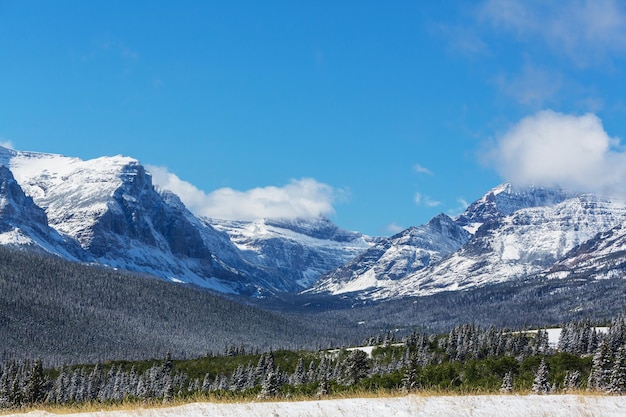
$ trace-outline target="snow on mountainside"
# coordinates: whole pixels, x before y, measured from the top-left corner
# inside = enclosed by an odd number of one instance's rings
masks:
[[[362,264],[356,259],[350,267],[351,274],[342,274],[340,269],[327,274],[316,285],[312,291],[336,294],[357,291],[356,297],[370,299],[379,299],[432,294],[443,291],[461,290],[529,276],[549,269],[575,247],[588,241],[598,234],[623,224],[626,219],[626,205],[587,194],[573,194],[560,189],[528,188],[516,188],[506,184],[494,189],[472,204],[454,222],[474,234],[464,245],[440,260],[412,271],[407,267],[404,274],[400,271],[390,275],[384,269],[384,264],[390,264],[389,258],[379,265],[380,259],[373,264],[367,258]],[[398,251],[401,245],[395,244],[390,247]],[[402,260],[403,255],[398,255],[398,260]],[[378,276],[371,272],[378,270]]]
[[[87,258],[79,246],[73,240],[63,236],[49,226],[45,212],[33,202],[32,198],[25,195],[22,189],[14,178],[10,170],[4,166],[0,165],[0,244],[21,247],[27,247],[36,252],[45,252],[58,255],[71,260],[86,260]]]
[[[327,219],[266,220],[261,222],[222,222],[196,218],[171,191],[154,189],[151,176],[136,159],[120,156],[83,160],[55,154],[16,151],[0,147],[0,164],[8,167],[15,177],[14,186],[24,194],[14,212],[29,213],[46,232],[25,234],[12,229],[5,231],[0,242],[26,244],[34,239],[43,242],[42,236],[53,236],[52,240],[63,242],[61,246],[47,246],[46,250],[72,260],[90,260],[113,267],[150,274],[177,282],[191,283],[226,293],[260,296],[281,292],[298,292],[312,284],[321,274],[346,262],[370,246],[373,239],[340,229]],[[9,221],[10,206],[6,204],[7,208],[2,220]]]
[[[591,239],[573,249],[562,259],[551,267],[545,275],[550,278],[567,278],[571,276],[583,276],[596,279],[608,278],[624,276],[626,271],[626,223],[623,223],[605,232],[599,233]]]
[[[187,282],[224,292],[251,294],[276,288],[265,288],[258,284],[267,274],[250,266],[241,258],[236,256],[237,250],[231,245],[227,258],[236,264],[226,264],[207,243],[221,240],[222,248],[230,245],[223,235],[209,237],[218,232],[199,222],[181,203],[177,205],[157,192],[152,184],[150,175],[137,160],[126,157],[104,157],[85,161],[60,155],[17,151],[0,148],[0,163],[10,168],[21,187],[45,211],[50,225],[59,232],[74,239],[81,245],[85,253],[99,263],[138,272],[142,272],[179,282]],[[259,278],[250,274],[258,272]]]
[[[235,221],[212,219],[204,219],[215,228],[226,233],[250,263],[263,266],[277,276],[282,276],[285,280],[294,284],[289,290],[298,291],[308,288],[324,273],[344,264],[370,247],[377,240],[359,233],[342,230],[325,217],[315,219],[265,219],[253,221]]]
[[[365,252],[348,263],[323,276],[315,286],[314,292],[327,292],[338,294],[363,290],[389,285],[396,281],[401,280],[408,274],[415,272],[441,260],[445,256],[461,248],[470,239],[470,234],[454,222],[451,218],[444,214],[440,214],[434,218],[426,225],[410,228],[389,238],[384,239]]]
[[[16,151],[0,147],[0,243],[53,254],[75,261],[98,262],[110,266],[153,275],[176,282],[191,283],[222,292],[259,297],[284,292],[322,293],[376,300],[460,290],[539,275],[550,278],[578,277],[593,278],[613,277],[626,271],[626,204],[589,194],[573,193],[557,188],[515,187],[509,184],[498,186],[470,205],[464,213],[453,219],[441,213],[425,225],[410,228],[390,238],[374,238],[340,229],[328,219],[269,219],[253,221],[229,221],[195,217],[171,191],[154,189],[151,176],[136,159],[120,156],[83,160],[52,154]]]

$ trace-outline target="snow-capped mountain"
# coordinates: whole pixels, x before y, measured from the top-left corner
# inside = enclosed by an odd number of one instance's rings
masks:
[[[10,170],[4,166],[0,166],[0,244],[26,248],[38,252],[54,253],[68,259],[76,261],[89,259],[79,246],[71,239],[63,236],[48,225],[47,217],[44,211],[34,203],[32,198],[27,196],[14,178]]]
[[[0,147],[0,243],[54,254],[75,261],[96,262],[112,267],[149,274],[177,282],[190,283],[222,292],[260,297],[283,292],[322,293],[376,300],[467,289],[537,275],[549,278],[580,276],[595,278],[611,277],[626,270],[626,204],[588,194],[574,193],[554,188],[515,187],[509,184],[498,186],[470,205],[464,213],[454,219],[441,213],[425,225],[410,228],[390,238],[374,238],[340,229],[328,219],[268,219],[253,221],[229,221],[195,217],[174,193],[154,188],[150,173],[135,159],[121,156],[84,160],[53,154],[16,151]]]
[[[315,286],[315,292],[323,291],[337,294],[365,290],[378,285],[379,281],[387,281],[394,282],[402,279],[408,275],[439,261],[445,256],[461,248],[470,239],[470,233],[457,224],[448,216],[443,213],[434,218],[426,225],[410,228],[389,238],[385,238],[363,253],[344,265],[323,276]]]
[[[150,173],[135,159],[121,156],[83,160],[55,154],[16,151],[0,147],[0,165],[6,167],[2,173],[7,179],[4,189],[13,199],[4,199],[1,220],[8,225],[18,222],[10,216],[19,214],[22,218],[19,228],[4,226],[1,242],[22,245],[35,241],[45,251],[73,260],[88,260],[112,267],[150,274],[177,282],[190,283],[222,292],[256,296],[282,292],[296,292],[308,287],[323,273],[344,263],[369,247],[371,239],[356,233],[343,231],[326,219],[304,220],[268,220],[257,222],[223,222],[197,218],[188,210],[177,196],[170,191],[154,189]],[[59,244],[45,243],[48,239]]]
[[[623,223],[607,231],[599,233],[591,239],[575,247],[549,269],[544,275],[550,278],[557,278],[582,277],[596,279],[622,277],[626,276],[626,223]]]
[[[377,239],[354,232],[342,230],[325,217],[314,219],[265,219],[253,221],[232,221],[212,219],[203,219],[216,229],[225,232],[250,263],[263,266],[277,276],[282,276],[286,282],[292,283],[288,291],[299,291],[309,288],[322,274],[332,270],[349,261],[370,247]]]
[[[600,243],[605,241],[598,233],[605,232],[626,222],[626,205],[588,194],[571,193],[563,190],[528,187],[516,188],[507,183],[490,191],[454,220],[455,224],[473,234],[465,243],[460,243],[457,249],[447,253],[438,261],[411,270],[406,248],[402,252],[402,244],[394,243],[387,251],[393,255],[373,263],[363,255],[362,262],[355,261],[351,263],[348,274],[340,269],[323,276],[311,291],[338,294],[356,291],[355,296],[370,299],[382,299],[431,294],[443,291],[462,290],[530,276],[548,270],[573,249],[595,237]],[[395,271],[392,275],[386,272],[385,265],[393,263],[408,265],[403,271]]]
[[[17,151],[1,148],[0,163],[10,168],[20,186],[45,213],[49,225],[59,233],[79,243],[88,259],[110,266],[153,275],[174,281],[190,283],[224,292],[247,294],[276,289],[267,284],[269,280],[265,272],[245,263],[226,236],[197,220],[180,202],[170,196],[163,197],[152,185],[151,176],[137,160],[123,156],[105,157],[85,161],[60,155]],[[229,264],[219,257],[215,250],[222,250]],[[59,251],[51,251],[62,256]]]

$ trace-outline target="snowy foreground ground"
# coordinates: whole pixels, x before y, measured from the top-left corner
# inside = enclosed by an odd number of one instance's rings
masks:
[[[409,396],[394,398],[368,398],[296,402],[272,402],[225,404],[197,403],[168,408],[148,409],[139,409],[127,411],[90,412],[70,415],[77,417],[239,417],[322,417],[347,416],[368,417],[393,416],[397,417],[406,416],[492,416],[519,417],[576,416],[591,417],[610,416],[621,417],[626,416],[626,397],[565,395],[531,396],[484,395],[486,396]],[[54,414],[40,411],[34,411],[27,414],[17,414],[13,416],[43,417],[54,416]]]

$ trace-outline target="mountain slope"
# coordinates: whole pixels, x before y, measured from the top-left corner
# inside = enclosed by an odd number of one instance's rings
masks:
[[[49,224],[59,232],[76,240],[95,261],[109,266],[150,274],[174,281],[191,283],[227,293],[252,294],[265,290],[274,291],[258,284],[255,278],[264,278],[268,274],[245,263],[233,246],[227,252],[228,240],[211,228],[200,224],[181,203],[175,204],[172,198],[165,198],[153,188],[150,175],[138,161],[127,157],[105,157],[85,161],[58,155],[15,151],[2,148],[0,152],[0,163],[8,165],[25,192],[32,197],[35,203],[46,211]],[[218,240],[232,263],[227,265],[206,243]]]
[[[384,239],[365,252],[346,264],[323,276],[316,284],[313,292],[329,292],[333,294],[340,294],[391,285],[396,281],[403,280],[405,276],[438,262],[445,256],[459,249],[469,240],[470,234],[454,222],[451,218],[444,214],[440,214],[434,218],[426,225],[410,228],[389,238]]]
[[[564,278],[582,276],[595,279],[601,279],[625,276],[626,268],[626,222],[625,222],[607,231],[599,233],[591,239],[575,247],[549,269],[545,275],[550,278]]]
[[[0,165],[0,244],[28,249],[32,251],[55,254],[74,261],[85,260],[89,259],[88,255],[70,238],[63,236],[49,226],[45,212],[33,202],[33,199],[27,196],[14,178],[10,170],[4,166]]]
[[[356,291],[355,296],[366,299],[383,299],[432,294],[444,291],[462,290],[527,277],[547,270],[575,247],[582,244],[600,233],[623,223],[626,218],[626,205],[587,194],[573,194],[560,189],[528,188],[517,188],[505,184],[492,190],[469,207],[455,222],[473,234],[464,245],[439,261],[412,271],[408,267],[391,275],[383,273],[373,280],[366,274],[374,268],[384,271],[383,264],[372,266],[367,260],[351,265],[351,271],[357,271],[346,280],[336,279],[341,269],[328,274],[317,283],[312,291],[339,294]],[[390,247],[396,249],[399,245],[395,244]],[[395,280],[391,276],[402,277]]]
[[[284,290],[294,292],[308,288],[324,273],[344,264],[370,247],[376,239],[354,232],[344,231],[325,218],[315,219],[265,219],[254,221],[231,221],[212,219],[204,220],[217,229],[226,233],[248,261],[253,264],[263,266],[275,276],[283,277],[283,281],[292,284]]]
[[[154,189],[151,176],[137,160],[124,156],[104,157],[86,161],[54,154],[16,151],[0,147],[0,163],[9,167],[21,187],[45,213],[49,225],[62,235],[79,243],[86,258],[112,267],[150,274],[176,282],[190,283],[222,292],[259,297],[285,292],[297,292],[308,287],[322,274],[346,262],[370,246],[372,239],[358,233],[343,231],[327,219],[266,220],[255,222],[228,222],[196,218],[171,191]]]
[[[314,349],[319,345],[326,346],[330,343],[352,343],[362,339],[358,327],[336,319],[316,319],[267,311],[217,296],[193,286],[179,285],[97,266],[75,263],[56,257],[40,255],[0,246],[0,358],[40,357],[47,363],[69,364],[121,359],[129,360],[162,357],[169,351],[174,357],[197,357],[211,352],[220,353],[230,346],[267,350],[271,348]]]

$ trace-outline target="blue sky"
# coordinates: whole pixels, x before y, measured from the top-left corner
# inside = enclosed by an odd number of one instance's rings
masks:
[[[621,140],[626,128],[626,83],[624,77],[626,50],[626,4],[616,1],[390,1],[322,1],[308,2],[278,1],[65,1],[0,0],[0,141],[17,149],[56,153],[85,159],[120,154],[131,156],[149,166],[158,185],[175,190],[195,213],[217,217],[300,216],[327,215],[341,227],[383,236],[425,222],[438,213],[458,214],[467,204],[505,180],[538,185],[553,185],[624,195],[626,160]]]

